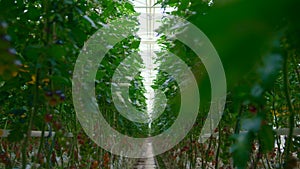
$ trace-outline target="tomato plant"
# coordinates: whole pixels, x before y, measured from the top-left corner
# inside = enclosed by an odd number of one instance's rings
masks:
[[[300,101],[300,46],[300,24],[298,14],[300,4],[298,0],[275,1],[268,0],[262,1],[257,0],[249,1],[241,0],[223,1],[159,0],[155,2],[164,8],[171,7],[175,9],[168,13],[186,19],[204,32],[217,50],[225,70],[228,90],[226,103],[219,126],[206,136],[207,141],[202,143],[199,136],[208,114],[211,96],[210,80],[205,66],[194,51],[180,41],[167,38],[163,33],[169,20],[163,20],[162,26],[156,30],[160,36],[158,42],[162,49],[157,54],[157,62],[165,62],[168,52],[173,53],[188,65],[198,83],[201,96],[199,112],[196,121],[188,135],[177,145],[170,150],[156,157],[158,165],[162,168],[283,168],[297,168],[300,156],[299,117]],[[76,117],[71,92],[73,71],[76,60],[85,42],[100,28],[109,27],[111,21],[122,16],[130,16],[139,25],[135,8],[131,2],[124,0],[85,1],[81,0],[40,0],[32,1],[14,0],[0,0],[0,7],[0,168],[132,168],[136,160],[114,155],[95,144],[86,134]],[[141,38],[134,33],[111,48],[99,65],[95,80],[95,93],[98,106],[107,122],[117,131],[128,136],[141,138],[158,135],[172,126],[176,120],[181,105],[179,84],[171,75],[159,70],[152,88],[162,90],[167,98],[167,104],[160,117],[151,122],[151,129],[148,124],[133,122],[127,119],[118,112],[113,102],[111,90],[111,83],[114,73],[123,60],[132,54],[139,52]],[[147,107],[142,74],[139,70],[143,67],[141,57],[126,67],[137,67],[137,73],[130,83],[128,100],[139,110],[145,111]],[[155,96],[154,109],[161,109],[160,95]],[[186,34],[184,29],[178,35]]]

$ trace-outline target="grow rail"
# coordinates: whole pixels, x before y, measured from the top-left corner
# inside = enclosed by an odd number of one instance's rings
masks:
[[[288,135],[289,129],[290,128],[279,128],[281,129],[276,129],[274,130],[277,135]],[[0,130],[0,137],[2,137],[4,138],[8,136],[10,131],[11,130],[1,129]],[[42,135],[42,131],[31,131],[31,137],[41,137]],[[51,137],[55,136],[55,132],[53,131],[45,131],[44,133],[44,137]],[[295,128],[293,132],[293,135],[300,135],[300,128]],[[69,133],[65,134],[65,137],[73,137],[73,135],[72,133]],[[206,134],[202,137],[207,138],[209,138],[211,135],[212,134]],[[214,133],[213,135],[217,135],[219,133]]]

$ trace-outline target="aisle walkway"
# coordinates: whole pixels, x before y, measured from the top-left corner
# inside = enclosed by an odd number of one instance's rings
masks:
[[[138,159],[136,165],[135,163],[134,169],[159,169],[159,168],[156,161],[155,157],[150,157],[152,158],[144,158]],[[151,154],[152,156],[153,152],[153,148],[151,144],[152,143],[147,143],[149,144],[148,147],[147,151],[144,153],[149,154]]]
[[[137,34],[141,39],[141,42],[139,48],[140,49],[139,53],[143,61],[145,67],[142,70],[141,76],[143,77],[143,84],[145,87],[146,91],[144,94],[146,98],[147,110],[149,117],[149,129],[151,129],[151,123],[156,116],[154,109],[153,111],[154,105],[155,93],[152,87],[155,78],[158,72],[156,69],[160,66],[156,61],[156,56],[155,52],[161,51],[161,47],[157,44],[157,40],[159,37],[155,30],[159,28],[161,24],[159,21],[162,19],[164,9],[162,9],[160,5],[156,4],[157,0],[131,0],[134,6],[136,12],[140,13],[138,19],[140,24]],[[134,169],[159,169],[155,156],[151,158],[145,158],[137,159]],[[146,154],[150,154],[146,156],[153,156],[153,147],[151,143],[145,143],[148,144]],[[169,7],[168,9],[165,9],[166,13],[170,11]]]

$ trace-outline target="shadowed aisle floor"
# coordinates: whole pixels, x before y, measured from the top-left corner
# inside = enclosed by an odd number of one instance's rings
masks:
[[[153,157],[149,158],[143,158],[137,159],[137,161],[134,167],[134,169],[159,169],[158,164],[157,166],[157,162],[155,158],[156,157]],[[153,148],[151,143],[148,143],[148,147],[146,152],[144,153],[149,154],[153,154]]]

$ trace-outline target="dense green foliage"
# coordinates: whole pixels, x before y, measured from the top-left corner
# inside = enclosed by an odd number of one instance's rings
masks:
[[[132,5],[125,1],[105,1],[97,2],[91,1],[55,0],[51,1],[45,0],[28,2],[22,0],[18,1],[2,0],[0,4],[1,42],[1,56],[0,61],[1,65],[0,76],[1,86],[0,93],[1,128],[11,130],[7,139],[1,139],[1,162],[8,168],[20,166],[24,169],[28,163],[34,168],[36,163],[43,168],[61,167],[74,168],[90,167],[95,168],[101,166],[107,168],[111,159],[110,154],[99,148],[94,148],[92,141],[86,137],[76,118],[71,97],[71,79],[76,59],[84,43],[95,31],[104,26],[111,20],[123,15],[135,15]],[[112,105],[109,82],[118,64],[129,54],[136,50],[139,45],[139,38],[133,35],[119,43],[108,53],[106,59],[102,62],[97,75],[96,88],[97,99],[106,119],[118,130],[123,133],[140,136],[148,134],[144,127],[130,122],[120,115]],[[142,103],[137,106],[142,110],[145,106],[144,90],[142,85],[131,85],[131,101]],[[24,136],[30,135],[30,130],[38,130],[42,131],[49,130],[49,127],[56,132],[54,138],[36,139]],[[141,77],[137,76],[131,84],[141,84]],[[72,133],[74,137],[70,138],[65,137],[68,133]],[[29,152],[37,153],[30,156]],[[66,164],[64,158],[69,158]],[[140,131],[137,135],[135,131]]]
[[[217,50],[224,65],[228,86],[227,104],[216,135],[212,136],[206,144],[197,144],[199,128],[195,127],[181,144],[172,151],[161,156],[163,160],[170,156],[177,160],[166,160],[171,165],[183,168],[187,165],[194,169],[198,157],[200,168],[230,168],[234,165],[239,168],[290,168],[295,167],[295,154],[299,159],[299,137],[293,137],[292,132],[295,127],[299,127],[299,32],[300,24],[295,15],[299,8],[299,1],[245,1],[247,0],[225,2],[221,1],[206,2],[196,1],[175,1],[158,1],[166,7],[175,7],[176,11],[170,12],[174,15],[185,18],[202,30],[212,42]],[[161,42],[166,49],[181,57],[193,70],[195,77],[199,80],[202,102],[197,125],[202,126],[208,110],[206,106],[210,96],[209,81],[204,66],[193,51],[179,41],[170,42],[162,36]],[[285,145],[280,138],[272,129],[289,128],[285,138]],[[229,154],[232,157],[234,164],[228,159]],[[273,147],[276,139],[276,148]],[[177,104],[176,98],[173,104]],[[167,112],[174,112],[174,109]]]
[[[226,105],[221,122],[213,135],[204,143],[199,143],[199,133],[207,114],[210,97],[210,82],[205,68],[200,60],[190,48],[178,41],[172,41],[164,36],[158,41],[164,50],[158,54],[160,62],[165,56],[163,51],[169,51],[179,56],[190,67],[198,82],[201,95],[201,105],[196,123],[190,132],[181,143],[169,151],[157,157],[161,168],[288,168],[296,167],[295,161],[300,158],[300,137],[292,135],[294,129],[300,127],[300,57],[300,24],[297,13],[300,9],[300,2],[296,0],[274,1],[245,0],[219,1],[214,2],[181,0],[161,0],[157,2],[164,7],[172,7],[176,9],[170,14],[185,18],[204,32],[212,42],[219,54],[224,66],[227,79],[228,91]],[[115,18],[125,15],[137,16],[132,4],[125,0],[116,1],[112,0],[96,1],[72,0],[50,0],[22,1],[0,0],[0,129],[12,130],[7,138],[0,138],[0,167],[12,168],[16,167],[25,168],[27,164],[34,168],[112,168],[132,168],[130,159],[115,156],[95,145],[85,134],[76,117],[71,97],[72,73],[77,57],[84,43],[92,34]],[[121,116],[112,103],[110,83],[114,72],[121,61],[131,54],[138,51],[140,40],[137,35],[132,35],[116,45],[109,52],[99,67],[95,83],[97,102],[104,116],[113,128],[124,134],[137,137],[145,137],[149,134],[156,135],[169,128],[177,117],[180,104],[180,93],[177,82],[165,72],[160,71],[153,87],[163,90],[169,101],[163,114],[153,122],[150,132],[147,124],[134,123]],[[144,95],[145,91],[140,72],[132,82],[129,89],[131,102],[140,110],[145,110],[146,104]],[[31,130],[45,131],[50,129],[56,132],[54,137],[36,138],[27,137]],[[278,135],[274,131],[281,128],[289,128],[285,136]],[[140,67],[140,59],[132,66]],[[159,106],[159,98],[156,98],[155,106]],[[70,132],[74,137],[67,137]],[[163,32],[161,27],[157,32]]]

